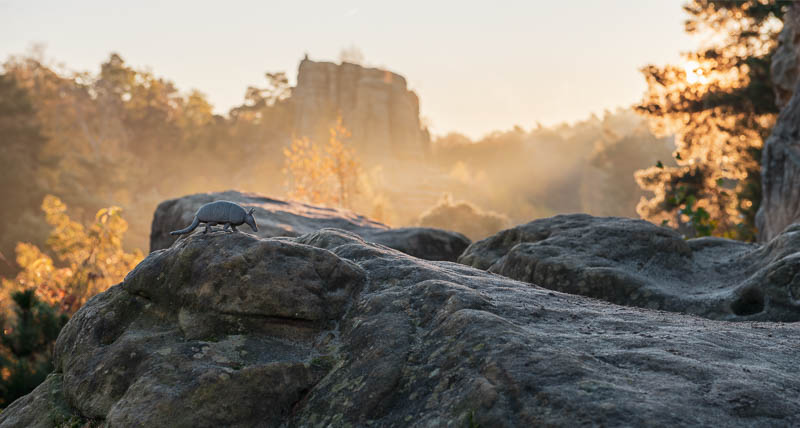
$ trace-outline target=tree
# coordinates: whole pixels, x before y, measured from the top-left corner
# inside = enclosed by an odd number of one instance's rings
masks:
[[[245,94],[245,104],[234,108],[230,112],[232,117],[240,117],[243,115],[252,114],[255,120],[261,120],[263,115],[257,114],[267,107],[272,107],[281,102],[285,101],[291,95],[291,87],[289,84],[288,78],[284,72],[276,72],[274,73],[264,73],[268,82],[267,86],[263,88],[252,86],[248,87]]]
[[[341,116],[330,129],[330,136],[326,145],[322,147],[315,144],[306,138],[294,139],[289,147],[283,149],[285,161],[283,171],[286,178],[286,183],[289,188],[288,195],[291,198],[323,205],[332,205],[349,208],[351,199],[359,190],[358,182],[360,173],[360,163],[357,159],[354,150],[346,144],[344,140],[350,137],[350,132],[343,126]]]
[[[208,177],[232,176],[230,165],[242,157],[232,156],[225,166],[223,157],[238,152],[220,132],[226,122],[213,115],[211,106],[199,91],[181,93],[173,83],[150,72],[134,69],[117,54],[112,54],[101,64],[99,73],[79,73],[47,64],[40,54],[10,57],[2,66],[27,92],[47,141],[36,150],[38,162],[24,167],[36,172],[36,182],[41,182],[45,191],[39,192],[32,204],[34,211],[44,194],[57,194],[70,206],[72,214],[82,222],[91,220],[97,210],[110,205],[121,205],[129,213],[133,228],[140,231],[146,230],[153,207],[167,196],[208,189]],[[23,240],[42,246],[44,239],[18,236],[12,239],[2,235],[6,257],[10,256],[7,248]],[[129,236],[129,247],[144,247],[147,243],[144,232]],[[11,187],[24,184],[21,176],[10,178]],[[199,168],[206,174],[195,174]]]
[[[733,1],[711,0],[691,0],[683,8],[690,15],[685,24],[685,31],[690,34],[708,37],[709,42],[700,51],[684,53],[684,65],[646,66],[642,70],[649,88],[636,110],[648,117],[654,130],[662,135],[674,133],[676,137],[675,167],[667,167],[660,163],[656,166],[636,172],[636,180],[643,189],[653,192],[653,196],[640,202],[636,210],[643,218],[676,227],[691,235],[716,235],[751,241],[755,238],[755,216],[760,200],[760,152],[777,114],[769,73],[770,57],[776,46],[782,16],[790,1],[763,0]]]
[[[2,279],[2,293],[7,296],[19,291],[33,289],[39,299],[58,308],[61,312],[71,315],[91,297],[117,283],[143,258],[141,252],[126,253],[122,248],[122,238],[128,226],[121,216],[121,209],[116,206],[99,210],[94,223],[87,227],[70,219],[66,214],[66,207],[58,198],[48,195],[42,205],[47,221],[53,228],[47,243],[64,267],[58,267],[51,257],[34,245],[20,242],[16,248],[17,262],[22,268],[14,280]]]
[[[237,177],[237,181],[244,181],[260,188],[266,183],[281,182],[276,179],[281,168],[282,158],[274,155],[280,152],[287,141],[291,141],[293,117],[293,109],[288,99],[291,94],[291,87],[285,72],[265,73],[267,84],[263,87],[248,87],[245,96],[245,102],[229,111],[230,118],[225,125],[227,137],[215,151],[234,155],[227,164],[232,165],[246,165],[250,167]]]
[[[332,198],[328,184],[329,178],[327,174],[327,162],[323,150],[307,138],[294,138],[288,148],[284,148],[284,165],[283,172],[286,179],[285,183],[288,187],[287,197],[315,204],[327,204],[331,202]]]
[[[606,127],[602,135],[595,144],[594,150],[588,160],[588,165],[582,178],[581,187],[581,198],[583,210],[594,215],[635,217],[637,204],[644,193],[634,179],[634,174],[638,169],[655,163],[660,159],[668,159],[673,148],[672,138],[655,138],[644,125],[621,135]],[[665,161],[666,165],[674,165],[674,162]]]
[[[51,357],[55,341],[61,329],[67,322],[66,315],[58,313],[55,308],[39,300],[36,296],[35,290],[30,289],[12,293],[14,317],[0,317],[0,376],[0,408],[5,407],[16,399],[28,393],[41,383],[53,369]]]
[[[99,210],[94,223],[86,227],[70,219],[66,214],[66,207],[58,198],[48,195],[42,205],[46,220],[54,228],[47,241],[51,252],[55,254],[61,266],[35,245],[21,242],[17,244],[17,262],[22,269],[13,280],[1,279],[0,302],[4,307],[0,315],[0,407],[4,407],[17,398],[32,391],[53,369],[51,358],[54,344],[59,332],[70,316],[91,297],[118,282],[143,258],[141,252],[127,253],[122,250],[122,237],[128,226],[117,206]]]
[[[358,192],[358,179],[360,168],[360,164],[356,158],[355,151],[342,141],[348,138],[352,135],[342,124],[342,118],[338,116],[336,124],[329,129],[330,136],[325,150],[327,154],[329,174],[334,178],[334,184],[336,191],[336,202],[341,207],[351,208],[350,201],[352,196]]]
[[[37,220],[41,221],[37,206],[44,195],[44,184],[38,173],[42,162],[39,155],[47,140],[43,134],[37,114],[28,93],[11,74],[0,74],[0,184],[0,199],[6,209],[0,210],[0,258],[5,259],[13,254],[13,244],[24,237],[40,234],[39,239],[43,240],[46,233],[38,232]],[[0,267],[0,274],[9,274],[14,269],[6,262],[1,262]]]

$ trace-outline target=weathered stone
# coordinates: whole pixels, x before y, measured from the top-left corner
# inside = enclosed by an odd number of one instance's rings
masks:
[[[782,109],[771,135],[765,142],[761,160],[762,190],[762,200],[756,218],[759,242],[767,242],[776,236],[791,224],[800,221],[800,140],[800,93],[796,88],[800,82],[800,5],[795,3],[790,6],[784,17],[784,27],[779,37],[779,45],[772,58],[771,73],[777,103]]]
[[[767,321],[800,321],[800,227],[792,227],[764,246],[717,238],[702,238],[685,241],[673,230],[656,226],[646,221],[611,217],[593,217],[582,213],[538,220],[506,230],[470,246],[458,260],[462,263],[554,290],[602,299],[616,304],[692,314],[712,319],[736,321],[758,320]]]
[[[455,263],[423,261],[366,241],[346,231],[325,229],[299,237],[262,239],[248,234],[194,234],[167,249],[154,252],[120,284],[90,300],[69,322],[56,342],[56,375],[0,414],[0,427],[25,426],[60,401],[70,403],[69,417],[113,426],[195,427],[328,426],[581,426],[705,425],[724,426],[795,426],[800,424],[800,376],[796,368],[800,324],[731,323],[666,312],[619,306],[589,298],[558,293]],[[654,246],[674,250],[677,261],[694,250],[663,235],[652,236]],[[183,325],[201,317],[208,326],[201,336]],[[597,238],[611,232],[601,226]]]
[[[297,83],[289,100],[294,110],[294,130],[297,135],[309,137],[314,141],[323,142],[329,138],[329,128],[339,116],[352,135],[351,142],[365,156],[380,156],[393,155],[403,157],[419,157],[428,147],[430,138],[428,132],[421,125],[419,117],[419,101],[417,95],[408,89],[405,78],[389,71],[347,63],[338,64],[312,61],[306,58],[299,65]]]
[[[322,333],[333,331],[355,294],[365,282],[365,273],[359,266],[322,249],[280,240],[264,241],[250,235],[217,232],[206,235],[194,235],[166,250],[153,252],[117,286],[91,300],[65,327],[56,343],[55,366],[63,376],[67,398],[82,416],[106,420],[112,426],[152,425],[171,426],[248,426],[277,424],[323,374],[323,368],[310,364],[313,358],[328,351]]]
[[[65,401],[62,393],[63,383],[61,374],[51,374],[31,393],[15,401],[0,413],[0,426],[7,427],[14,427],[37,428],[84,426],[85,423],[90,421],[76,414],[74,410]]]
[[[165,201],[158,206],[154,214],[150,239],[150,251],[167,248],[179,238],[168,233],[183,228],[191,223],[195,213],[203,204],[218,200],[228,200],[244,206],[255,208],[255,216],[259,230],[255,235],[262,237],[276,237],[280,236],[295,237],[324,228],[336,228],[351,231],[369,241],[381,244],[420,258],[432,260],[455,261],[471,241],[460,233],[425,227],[392,228],[347,210],[321,207],[290,201],[284,201],[273,199],[256,194],[233,191],[215,193],[195,194]],[[203,233],[201,228],[194,233]]]
[[[775,237],[791,224],[800,221],[800,92],[798,92],[781,112],[771,135],[765,143],[762,155],[762,202],[756,217],[756,223],[760,242],[766,242]]]
[[[800,76],[800,5],[792,3],[783,16],[784,26],[778,38],[778,45],[771,59],[770,74],[777,106],[782,108],[787,104],[795,91],[795,87]]]

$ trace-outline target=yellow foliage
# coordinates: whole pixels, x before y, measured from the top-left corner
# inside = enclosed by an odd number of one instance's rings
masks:
[[[653,192],[654,197],[642,198],[636,210],[646,220],[670,225],[694,234],[703,233],[749,240],[755,239],[755,218],[761,197],[760,168],[760,152],[777,116],[777,111],[770,85],[769,60],[777,45],[782,16],[790,2],[745,1],[727,2],[704,0],[689,0],[683,7],[690,17],[685,23],[686,32],[706,39],[699,50],[682,54],[684,60],[682,65],[647,66],[642,69],[648,86],[643,101],[634,108],[647,116],[654,131],[665,134],[675,133],[675,157],[677,166],[667,167],[660,165],[636,172],[636,179],[642,189]],[[703,221],[688,213],[696,213],[702,208]]]
[[[349,208],[352,196],[358,192],[358,180],[361,167],[353,149],[345,144],[343,140],[350,137],[350,132],[343,126],[341,116],[335,125],[330,128],[330,138],[325,146],[321,147],[305,138],[299,139],[294,139],[289,147],[283,150],[285,159],[283,171],[289,190],[288,194],[290,198],[322,205],[332,205]]]
[[[47,222],[54,228],[46,242],[63,267],[57,267],[51,257],[32,244],[18,243],[16,247],[17,261],[22,270],[14,280],[2,279],[2,298],[5,302],[13,291],[34,288],[40,299],[58,307],[65,313],[72,314],[91,297],[117,283],[143,258],[140,250],[128,254],[122,250],[122,238],[127,229],[127,223],[121,216],[121,209],[117,207],[104,208],[97,212],[94,223],[86,227],[70,219],[66,214],[67,206],[55,196],[47,195],[42,205]]]
[[[330,199],[327,173],[325,160],[323,151],[315,144],[305,138],[293,140],[289,148],[284,148],[285,163],[283,171],[287,178],[287,184],[290,188],[288,194],[290,198],[317,204],[326,204]]]

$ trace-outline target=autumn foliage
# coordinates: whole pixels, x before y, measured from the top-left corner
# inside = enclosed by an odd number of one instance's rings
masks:
[[[104,208],[97,212],[94,223],[86,227],[70,219],[66,213],[67,207],[58,197],[47,195],[42,205],[46,220],[53,228],[47,242],[51,253],[55,256],[55,261],[48,253],[29,243],[18,243],[16,249],[16,261],[22,269],[15,278],[2,280],[2,302],[7,303],[12,292],[30,289],[35,290],[36,296],[44,302],[56,307],[65,314],[72,314],[91,297],[117,283],[142,259],[142,253],[137,250],[129,254],[122,249],[122,239],[128,224],[121,216],[121,209],[117,207]]]
[[[14,279],[2,279],[0,290],[0,329],[0,409],[35,388],[53,368],[51,358],[56,338],[70,315],[74,313],[91,297],[117,283],[143,258],[141,252],[126,253],[122,248],[122,238],[128,227],[117,206],[98,210],[93,223],[85,226],[68,218],[66,205],[57,197],[49,195],[44,198],[41,208],[52,230],[47,240],[48,249],[42,250],[34,244],[19,242],[16,247],[16,260],[21,270]]]
[[[736,2],[709,0],[691,0],[683,7],[689,16],[685,29],[687,33],[711,38],[703,49],[684,54],[684,65],[648,66],[642,69],[649,88],[636,109],[648,117],[655,131],[663,135],[674,133],[676,148],[674,155],[677,165],[668,167],[662,163],[638,172],[635,177],[642,188],[652,192],[652,196],[641,201],[636,211],[645,219],[679,228],[689,236],[715,235],[744,240],[753,240],[755,236],[755,214],[761,199],[760,170],[761,148],[774,122],[777,112],[769,76],[770,58],[776,46],[781,17],[789,2],[754,0]]]
[[[289,198],[315,204],[351,208],[351,200],[359,190],[359,179],[361,167],[353,148],[349,147],[345,141],[352,134],[342,125],[342,119],[338,118],[336,124],[330,128],[330,136],[325,146],[320,146],[306,138],[295,138],[288,148],[284,148],[284,171]]]

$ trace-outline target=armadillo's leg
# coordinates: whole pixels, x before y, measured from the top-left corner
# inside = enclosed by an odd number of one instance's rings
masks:
[[[230,229],[231,225],[230,223],[226,223],[224,227],[223,226],[223,231],[228,231]]]
[[[215,225],[217,223],[213,223],[209,222],[210,223],[206,223],[205,230],[204,229],[204,234],[206,234],[210,231],[214,231],[213,230],[211,226]]]
[[[238,232],[238,231],[235,225],[231,225],[232,232]]]

